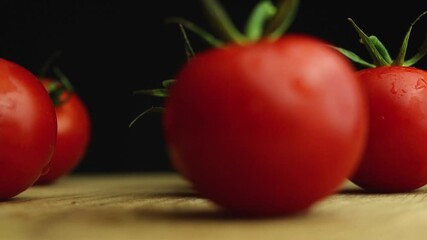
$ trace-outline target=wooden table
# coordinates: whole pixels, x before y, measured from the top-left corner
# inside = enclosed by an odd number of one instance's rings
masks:
[[[427,188],[422,188],[412,193],[404,194],[367,194],[348,183],[344,184],[342,191],[319,202],[307,213],[274,219],[249,219],[227,216],[208,200],[198,197],[184,179],[173,173],[128,173],[104,175],[72,175],[62,179],[53,185],[32,187],[9,201],[0,203],[0,240],[87,240],[140,240],[144,239],[153,240],[173,239],[180,240],[202,239],[223,240],[229,239],[260,240],[276,239],[281,240],[317,239],[334,240],[365,240],[369,239],[382,240],[402,240],[427,239]]]

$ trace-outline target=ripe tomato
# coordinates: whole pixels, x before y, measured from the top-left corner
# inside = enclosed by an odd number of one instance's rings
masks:
[[[420,52],[410,59],[406,60],[405,55],[410,34],[413,26],[427,12],[423,12],[411,25],[404,39],[399,53],[396,59],[392,59],[383,45],[375,36],[368,36],[350,19],[353,25],[359,34],[362,42],[367,48],[374,63],[368,63],[353,53],[343,49],[341,51],[355,61],[367,67],[358,71],[358,78],[367,95],[369,110],[369,132],[367,145],[360,164],[351,179],[356,184],[368,191],[375,192],[405,192],[414,190],[427,184],[427,149],[424,143],[427,138],[427,72],[412,66],[427,53],[427,45],[422,45]]]
[[[206,50],[198,53],[180,69],[165,101],[163,120],[165,141],[173,164],[192,184],[200,194],[226,210],[238,214],[260,216],[276,216],[294,213],[306,210],[320,200],[337,191],[341,185],[356,169],[365,144],[367,125],[367,113],[364,96],[359,85],[351,62],[320,39],[303,34],[288,34],[274,38],[270,35],[256,38],[252,34],[228,37],[239,41],[225,43],[219,47]],[[221,9],[215,1],[204,1],[208,11]],[[269,9],[269,1],[262,1],[259,9]],[[208,16],[226,16],[217,12]],[[284,4],[288,10],[294,7]],[[286,1],[291,4],[298,1]],[[253,31],[258,33],[267,31]]]
[[[181,70],[170,90],[165,106],[164,119],[165,137],[172,160],[201,194],[229,210],[258,215],[277,215],[304,210],[320,199],[334,192],[355,169],[364,146],[367,121],[365,103],[350,62],[316,38],[290,34],[276,41],[260,41],[242,46],[230,45],[200,53]]]
[[[57,124],[55,110],[51,101],[43,86],[33,74],[23,67],[13,62],[4,59],[0,59],[0,168],[2,172],[0,175],[0,200],[6,200],[15,196],[27,189],[37,180],[48,164],[52,156],[55,147],[57,130]]]
[[[359,74],[360,80],[367,92],[370,112],[370,132],[366,151],[359,169],[351,179],[357,184],[371,191],[392,192],[398,192],[409,191],[421,187],[427,183],[427,148],[424,143],[427,138],[427,72],[413,67],[386,66],[361,70]]]
[[[70,173],[78,166],[86,153],[91,140],[91,120],[88,109],[78,94],[74,91],[62,91],[59,97],[64,101],[55,106],[58,129],[56,147],[51,161],[49,170],[37,180],[36,184],[49,184]],[[48,90],[49,83],[60,84],[57,80],[44,77],[40,79]]]

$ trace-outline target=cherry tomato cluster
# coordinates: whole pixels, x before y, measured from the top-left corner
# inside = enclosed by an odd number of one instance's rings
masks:
[[[63,83],[53,78],[40,78],[19,64],[5,59],[0,59],[0,166],[2,170],[0,177],[0,200],[7,200],[19,194],[35,184],[48,184],[69,173],[77,166],[87,149],[90,139],[90,119],[88,110],[83,102],[75,92],[65,88]]]
[[[396,58],[392,58],[377,37],[366,35],[353,20],[349,20],[372,59],[373,63],[367,62],[352,52],[308,34],[284,34],[294,19],[299,4],[298,0],[279,1],[276,6],[270,1],[260,1],[250,15],[244,32],[238,30],[217,0],[201,0],[207,15],[220,34],[218,38],[189,21],[177,17],[169,20],[200,36],[214,47],[195,54],[188,41],[185,47],[190,60],[179,69],[174,79],[163,82],[165,88],[143,91],[152,95],[166,97],[165,106],[150,110],[161,110],[165,141],[171,162],[178,172],[189,181],[198,193],[230,212],[249,216],[277,216],[305,211],[321,200],[337,192],[345,181],[349,180],[366,191],[387,193],[412,191],[427,184],[427,148],[424,143],[427,138],[427,72],[412,66],[427,54],[427,39],[412,58],[406,59],[407,46],[413,25],[427,12],[423,13],[411,24]],[[70,173],[79,163],[85,154],[91,139],[91,120],[88,110],[65,76],[56,68],[57,77],[36,76],[22,66],[5,59],[0,59],[0,167],[3,171],[0,177],[0,200],[7,200],[19,194],[35,184],[49,184]],[[367,67],[361,70],[355,69],[354,62]]]
[[[249,19],[244,34],[237,29],[217,1],[206,0],[202,2],[213,25],[218,26],[223,39],[218,38],[185,19],[177,18],[170,20],[199,35],[214,47],[195,54],[187,42],[186,51],[192,53],[191,58],[178,72],[175,79],[162,89],[152,89],[144,92],[152,95],[167,97],[163,109],[164,134],[172,165],[189,181],[200,194],[228,211],[244,215],[271,216],[296,213],[306,210],[323,198],[338,191],[347,179],[369,192],[403,192],[413,190],[427,184],[427,72],[411,66],[427,53],[426,41],[412,59],[404,60],[411,29],[423,14],[412,23],[397,58],[393,60],[376,36],[368,36],[350,19],[362,42],[367,48],[375,63],[368,63],[352,52],[333,45],[313,36],[301,34],[283,34],[294,17],[298,2],[294,0],[282,1],[276,7],[269,1],[260,1]],[[351,60],[369,67],[358,71]]]

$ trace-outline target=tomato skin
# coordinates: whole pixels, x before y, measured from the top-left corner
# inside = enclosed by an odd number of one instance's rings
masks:
[[[33,74],[21,66],[8,60],[0,59],[0,168],[2,173],[0,175],[0,200],[7,200],[19,194],[31,186],[39,177],[47,166],[52,156],[56,144],[57,124],[55,110],[49,96],[43,86]]]
[[[385,66],[361,70],[358,74],[359,78],[367,93],[370,112],[370,124],[368,142],[361,164],[352,179],[353,182],[367,190],[375,192],[405,192],[419,188],[427,183],[427,148],[425,144],[427,137],[427,72],[413,67],[391,66]]]
[[[76,92],[65,92],[60,96],[63,98],[68,98],[67,94],[71,94],[64,104],[55,107],[57,119],[58,130],[56,147],[52,158],[50,164],[49,170],[37,180],[36,184],[50,184],[62,177],[70,173],[79,165],[87,151],[91,138],[91,120],[88,109],[80,97]],[[42,78],[41,81],[46,85],[54,80],[47,78]]]
[[[166,100],[163,121],[165,138],[172,162],[177,168],[194,186],[199,193],[226,209],[235,213],[264,216],[288,214],[306,210],[316,202],[334,192],[352,173],[358,164],[365,142],[367,123],[367,112],[362,92],[356,78],[353,67],[348,60],[319,40],[308,36],[288,34],[277,41],[273,42],[267,40],[242,46],[232,45],[199,53],[179,72]]]

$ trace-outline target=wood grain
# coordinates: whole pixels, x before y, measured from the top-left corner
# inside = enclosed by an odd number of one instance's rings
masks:
[[[414,192],[402,194],[367,194],[350,183],[345,183],[341,191],[319,202],[308,211],[298,215],[269,219],[254,219],[234,217],[226,214],[209,201],[198,196],[187,182],[178,175],[171,173],[136,174],[86,175],[71,175],[51,185],[32,187],[10,201],[0,202],[0,239],[15,240],[87,240],[100,239],[104,240],[177,239],[175,240],[204,239],[220,240],[229,239],[288,239],[292,240],[307,239],[343,240],[362,239],[410,240],[427,239],[427,188],[422,188]]]

